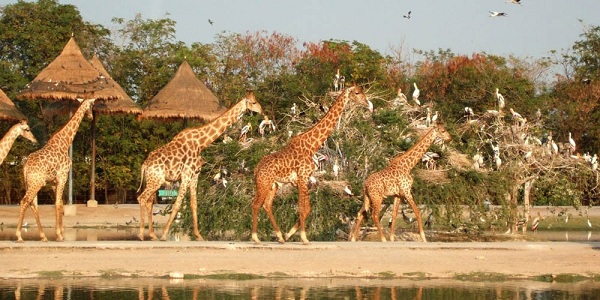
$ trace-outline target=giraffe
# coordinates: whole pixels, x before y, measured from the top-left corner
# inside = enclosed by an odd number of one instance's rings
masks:
[[[27,139],[33,143],[37,145],[37,141],[30,130],[29,126],[25,120],[24,120],[12,126],[2,139],[0,141],[0,166],[6,157],[16,139],[21,136]]]
[[[197,190],[198,178],[203,162],[199,153],[215,140],[232,124],[239,120],[247,109],[262,114],[262,107],[257,101],[252,91],[248,91],[246,95],[236,104],[216,119],[203,126],[184,129],[179,133],[167,144],[151,152],[141,166],[141,181],[137,199],[141,209],[140,228],[138,238],[144,241],[145,216],[148,216],[149,233],[152,240],[158,240],[153,228],[152,215],[152,210],[156,193],[162,184],[169,182],[181,181],[177,197],[174,203],[172,211],[163,232],[161,240],[165,241],[169,229],[179,210],[186,192],[190,191],[190,204],[192,211],[194,234],[197,240],[204,240],[198,231],[197,212]],[[145,181],[145,189],[140,192]]]
[[[62,199],[64,187],[67,181],[68,173],[72,163],[68,154],[69,148],[73,141],[75,135],[84,116],[87,114],[89,118],[93,118],[91,109],[94,103],[95,99],[78,99],[81,103],[77,110],[66,124],[50,138],[45,146],[28,156],[23,169],[26,189],[26,193],[20,203],[20,212],[16,232],[17,242],[22,243],[21,230],[25,212],[30,206],[34,214],[40,235],[41,241],[46,242],[47,240],[40,221],[37,203],[37,193],[47,182],[51,182],[55,183],[55,212],[56,224],[55,229],[57,241],[63,241],[63,235],[64,231],[63,222],[63,203]]]
[[[350,233],[350,240],[355,242],[358,235],[362,219],[372,208],[371,216],[378,230],[382,242],[386,242],[379,220],[379,215],[383,199],[388,196],[394,196],[393,208],[390,237],[390,241],[394,241],[394,234],[395,222],[399,207],[401,203],[401,197],[403,197],[413,210],[415,214],[422,240],[426,243],[426,238],[423,229],[420,212],[412,196],[411,190],[413,179],[410,173],[412,169],[421,159],[423,155],[430,146],[436,139],[440,138],[446,141],[450,140],[450,136],[446,130],[440,125],[431,127],[422,138],[412,147],[407,151],[399,155],[392,159],[387,167],[370,175],[364,183],[363,188],[364,200],[363,205],[357,216],[354,230]]]
[[[372,113],[373,106],[363,92],[362,87],[354,86],[342,91],[326,115],[309,130],[292,138],[286,147],[279,151],[263,157],[256,167],[254,173],[256,188],[256,194],[252,204],[252,239],[255,243],[260,244],[257,233],[258,219],[258,213],[262,205],[265,210],[277,235],[278,241],[282,244],[293,235],[300,226],[301,238],[304,244],[309,244],[305,230],[305,220],[309,214],[311,208],[308,192],[308,180],[316,168],[312,158],[315,153],[334,129],[346,104],[351,101],[366,105]],[[299,220],[287,234],[284,240],[272,212],[273,199],[279,186],[285,183],[290,183],[298,187],[299,197]]]

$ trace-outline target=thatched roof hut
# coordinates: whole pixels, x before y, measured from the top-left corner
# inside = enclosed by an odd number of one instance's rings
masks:
[[[226,111],[226,108],[222,106],[216,96],[197,78],[188,62],[184,61],[179,68],[171,81],[152,98],[140,116],[141,119],[155,118],[166,119],[199,119],[207,122],[216,118]]]
[[[14,120],[18,121],[23,120],[27,120],[26,116],[22,114],[4,92],[0,88],[0,120]]]
[[[141,114],[142,110],[133,100],[114,79],[110,76],[97,56],[95,54],[92,59],[89,61],[92,66],[100,72],[100,73],[106,80],[112,88],[114,95],[119,98],[112,100],[99,99],[95,101],[93,108],[93,112],[105,115],[126,114]],[[52,103],[43,108],[43,114],[48,115],[53,115],[62,114],[67,115],[71,110],[70,103],[64,101]]]
[[[18,97],[24,99],[42,99],[60,101],[68,99],[75,100],[78,98],[92,98],[109,100],[110,99],[117,99],[121,97],[117,91],[114,81],[110,82],[102,73],[95,68],[84,58],[79,47],[72,36],[59,56],[41,71],[35,78],[24,90],[19,93]]]

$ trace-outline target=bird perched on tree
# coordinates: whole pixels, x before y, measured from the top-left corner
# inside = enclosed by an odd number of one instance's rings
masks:
[[[576,148],[576,144],[573,138],[572,137],[571,132],[569,132],[568,135],[568,139],[570,146],[570,152],[572,153],[574,152]]]
[[[417,86],[415,82],[414,84],[413,82],[415,90],[413,91],[412,98],[415,103],[420,106],[421,104],[418,98],[419,98],[420,94],[420,91]]]
[[[512,116],[513,122],[514,123],[519,125],[522,126],[526,123],[526,120],[522,115],[515,111],[511,108],[509,108],[510,111]]]
[[[352,196],[354,195],[349,185],[347,185],[344,187],[344,191],[347,195]]]
[[[467,121],[469,123],[474,115],[474,113],[471,107],[466,107],[464,108],[464,112],[463,114]]]
[[[252,129],[251,123],[249,121],[241,130],[239,138],[239,141],[244,142],[246,141],[246,137],[248,132]]]
[[[502,94],[500,93],[499,92],[499,88],[496,88],[495,94],[497,102],[498,110],[501,111],[505,106],[505,100]]]
[[[293,117],[296,116],[297,110],[297,106],[295,102],[294,102],[291,108],[290,107],[290,112]]]
[[[337,157],[334,161],[334,163],[332,169],[334,177],[337,179],[339,174],[339,167],[338,160]]]
[[[401,88],[398,88],[397,93],[397,97],[393,100],[393,104],[396,106],[408,104],[408,101],[406,95],[403,93]]]
[[[273,122],[265,114],[264,118],[259,125],[258,131],[261,136],[264,136],[265,131],[265,127],[272,131],[275,131],[275,126]]]

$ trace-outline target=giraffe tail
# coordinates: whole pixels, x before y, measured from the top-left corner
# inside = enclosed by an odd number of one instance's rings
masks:
[[[145,171],[146,169],[144,165],[141,166],[140,177],[140,185],[135,193],[139,195],[140,192],[143,186],[144,182]]]
[[[364,196],[362,212],[365,216],[366,217],[370,209],[370,198],[366,187],[363,187],[363,198]]]

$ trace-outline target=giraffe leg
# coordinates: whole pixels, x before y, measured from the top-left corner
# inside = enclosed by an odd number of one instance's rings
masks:
[[[363,186],[363,192],[364,196],[363,205],[357,215],[357,217],[355,225],[354,230],[351,229],[350,237],[350,241],[355,242],[358,237],[360,230],[360,226],[363,219],[366,215],[369,210],[370,205],[371,201],[366,185],[364,188]]]
[[[299,217],[300,235],[302,240],[305,245],[309,244],[309,241],[306,236],[306,231],[305,226],[306,220],[311,210],[311,205],[308,190],[308,179],[304,181],[299,181],[298,187],[299,195],[299,208],[298,206],[299,213]]]
[[[24,197],[21,201],[20,206],[20,211],[17,226],[16,232],[17,242],[22,243],[24,242],[21,236],[21,231],[25,213],[28,208],[31,207],[35,217],[39,232],[41,241],[43,242],[47,242],[47,238],[45,235],[39,216],[39,212],[37,206],[37,201],[33,202],[36,198],[37,193],[42,186],[27,184],[28,188]]]
[[[279,243],[285,243],[280,229],[277,224],[272,211],[272,206],[275,195],[278,188],[276,184],[274,184],[267,188],[263,187],[260,183],[257,182],[257,190],[255,198],[252,204],[253,214],[252,240],[257,244],[261,243],[259,239],[257,234],[258,220],[258,213],[261,207],[263,207],[276,233],[277,237]]]
[[[387,242],[384,235],[382,227],[380,223],[380,218],[379,218],[381,207],[381,201],[375,201],[374,200],[373,204],[371,217],[377,229],[382,242]],[[375,200],[378,198],[374,197]]]
[[[394,241],[395,240],[395,236],[396,220],[400,204],[401,204],[401,199],[398,197],[394,197],[393,207],[391,219],[392,217],[392,219],[390,227],[390,241]]]
[[[150,236],[152,240],[158,240],[158,238],[154,232],[152,225],[152,220],[149,218],[152,214],[153,197],[156,193],[156,192],[160,187],[160,182],[155,180],[151,180],[147,176],[146,183],[146,187],[142,192],[137,198],[138,202],[140,206],[140,225],[139,229],[138,238],[142,241],[144,240],[145,220],[146,216],[148,216],[150,221],[149,226]]]
[[[193,227],[193,233],[196,238],[196,240],[200,241],[204,241],[200,233],[199,232],[198,226],[197,205],[197,191],[198,179],[199,173],[195,173],[192,177],[189,188],[190,198],[190,205],[192,213]]]
[[[159,239],[158,238],[156,234],[154,229],[153,218],[153,209],[154,201],[155,203],[157,197],[156,192],[149,196],[151,197],[146,201],[145,209],[148,220],[149,235],[151,239],[151,240],[155,241]]]
[[[56,241],[64,241],[63,233],[64,233],[63,221],[64,211],[62,196],[63,195],[64,187],[66,183],[66,179],[68,175],[68,168],[66,173],[62,174],[57,175],[57,181],[55,193],[55,212],[56,224],[55,229],[56,237]]]
[[[173,205],[171,214],[163,231],[162,237],[159,239],[162,241],[166,241],[169,230],[171,225],[180,209],[182,203],[189,186],[190,177],[182,174],[182,177],[179,190],[178,189],[178,194],[174,204]]]
[[[416,220],[418,224],[420,235],[422,239],[423,242],[427,242],[424,232],[420,211],[418,207],[414,201],[411,193],[409,192],[405,194],[405,196],[406,200],[413,210],[416,216]]]

